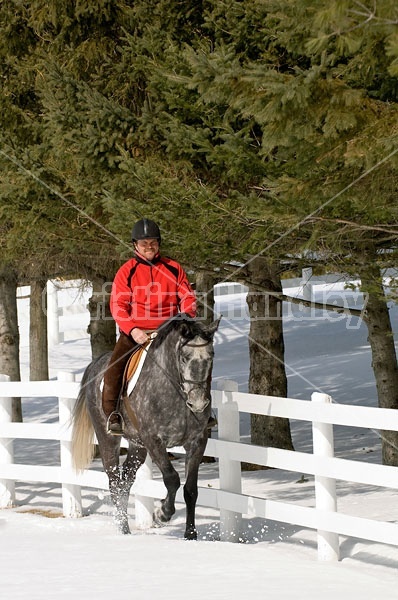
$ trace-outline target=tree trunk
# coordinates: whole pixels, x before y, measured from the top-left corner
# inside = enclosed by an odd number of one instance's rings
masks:
[[[367,301],[363,317],[368,329],[368,340],[371,346],[372,358],[372,366],[375,376],[379,408],[398,409],[398,370],[397,359],[390,317],[380,272],[377,266],[368,265],[361,273],[362,291],[367,294]],[[388,431],[381,431],[382,445],[382,459],[384,465],[398,466],[398,432]]]
[[[49,379],[48,358],[47,321],[47,308],[46,279],[31,282],[30,291],[30,333],[29,337],[30,357],[30,381],[44,381]]]
[[[248,267],[249,291],[247,297],[250,319],[249,349],[250,363],[249,386],[249,393],[283,397],[287,397],[287,380],[284,362],[284,347],[281,299],[256,289],[256,283],[271,291],[282,292],[282,287],[278,271],[277,264],[269,262],[262,257],[258,257],[251,261]],[[253,444],[282,448],[283,449],[294,450],[291,436],[289,420],[284,418],[259,415],[251,415],[251,440]]]
[[[88,305],[90,316],[90,323],[88,329],[90,336],[90,340],[93,359],[106,352],[113,350],[116,340],[116,330],[115,323],[110,312],[109,303],[110,293],[109,284],[102,278],[92,277],[93,292]]]
[[[198,271],[196,275],[196,284],[195,288],[197,300],[197,317],[203,324],[211,324],[214,320],[214,286],[216,282],[216,279],[214,275],[210,273],[202,271]]]
[[[8,375],[12,381],[20,381],[19,344],[19,337],[16,294],[17,290],[17,278],[15,273],[10,267],[4,266],[0,271],[0,373]],[[22,422],[22,410],[20,398],[13,398],[12,407],[12,420],[15,422]]]

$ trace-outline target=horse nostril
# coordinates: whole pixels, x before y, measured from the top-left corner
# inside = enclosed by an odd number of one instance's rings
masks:
[[[207,399],[199,402],[195,402],[188,400],[186,402],[187,407],[193,412],[196,413],[200,413],[204,411],[209,404],[209,400]]]

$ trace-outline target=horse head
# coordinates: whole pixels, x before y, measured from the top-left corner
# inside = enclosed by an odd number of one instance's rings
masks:
[[[214,353],[213,346],[213,338],[219,324],[220,319],[207,326],[200,325],[197,321],[191,328],[189,322],[184,325],[188,328],[181,332],[183,337],[179,347],[179,358],[180,380],[181,388],[187,398],[186,403],[187,407],[194,413],[201,413],[206,409],[210,402],[210,396],[211,376]]]

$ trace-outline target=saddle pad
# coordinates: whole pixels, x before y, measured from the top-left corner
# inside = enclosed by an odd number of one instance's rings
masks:
[[[130,357],[125,368],[124,377],[124,382],[129,382],[133,376],[136,370],[140,360],[144,351],[144,347],[140,345]]]
[[[138,349],[130,358],[127,364],[125,374],[125,381],[127,385],[127,396],[131,393],[135,386],[142,369],[144,363],[147,356],[147,352],[155,336],[152,332],[149,341],[143,346]]]

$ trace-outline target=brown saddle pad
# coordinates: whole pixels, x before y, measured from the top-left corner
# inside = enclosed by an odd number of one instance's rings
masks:
[[[139,364],[141,358],[147,347],[152,340],[148,340],[147,342],[142,345],[138,346],[133,352],[128,361],[125,368],[123,378],[123,390],[126,391],[128,383],[134,375]]]
[[[128,361],[125,369],[124,378],[124,383],[125,385],[130,381],[134,374],[136,370],[142,355],[144,351],[144,347],[139,346],[135,352],[131,355]]]

